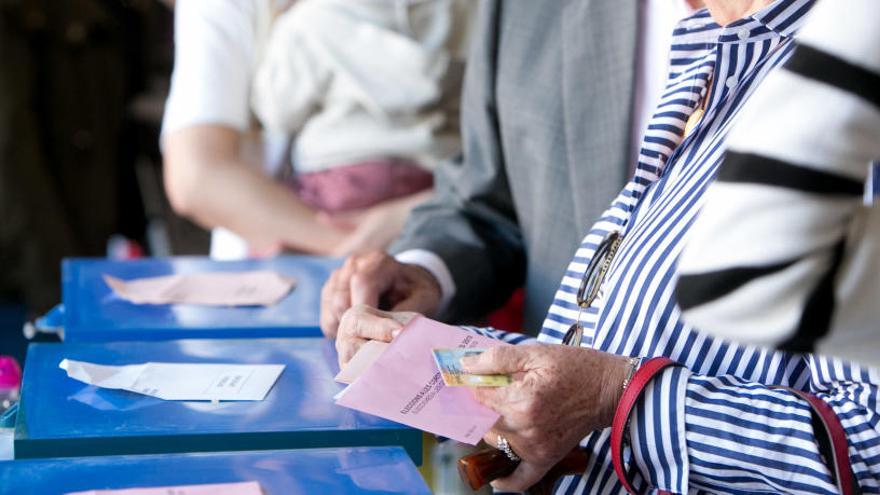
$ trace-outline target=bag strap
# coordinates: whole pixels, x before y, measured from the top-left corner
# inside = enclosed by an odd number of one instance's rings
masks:
[[[633,376],[629,384],[624,391],[618,405],[612,422],[611,443],[611,452],[614,469],[620,481],[629,494],[637,494],[633,488],[632,481],[624,465],[623,458],[623,446],[632,410],[647,385],[655,376],[668,367],[679,365],[674,361],[663,356],[645,361]],[[662,490],[659,494],[666,495]]]
[[[847,435],[836,413],[826,402],[811,393],[783,387],[772,387],[786,390],[800,397],[810,405],[814,419],[814,428],[820,448],[820,452],[829,463],[833,479],[842,495],[857,495],[861,493],[849,460]],[[635,374],[621,397],[612,422],[611,443],[611,451],[613,466],[619,480],[629,494],[636,495],[630,471],[626,469],[623,459],[624,443],[628,429],[629,419],[634,407],[648,383],[661,372],[671,366],[680,366],[676,362],[664,357],[659,357],[646,360]],[[660,491],[660,495],[668,495],[667,492]],[[821,429],[816,426],[821,425]]]
[[[783,388],[805,400],[811,407],[814,419],[814,428],[817,438],[820,452],[829,464],[829,469],[840,494],[845,495],[856,495],[862,493],[852,470],[848,453],[848,442],[846,432],[841,423],[839,418],[832,408],[823,400],[813,394],[799,390],[783,387]],[[816,422],[822,427],[821,431],[817,426]],[[824,437],[820,436],[824,432]]]

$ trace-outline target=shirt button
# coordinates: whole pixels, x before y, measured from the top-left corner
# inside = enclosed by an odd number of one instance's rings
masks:
[[[734,76],[732,76],[727,79],[725,83],[727,87],[731,89],[735,87],[737,84],[737,78]]]
[[[737,37],[741,40],[745,40],[749,38],[750,34],[750,30],[748,28],[744,28],[737,31]]]

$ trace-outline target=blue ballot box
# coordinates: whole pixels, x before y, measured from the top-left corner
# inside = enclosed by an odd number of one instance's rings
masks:
[[[15,458],[33,458],[244,450],[398,445],[404,447],[417,464],[421,464],[422,432],[403,425],[336,405],[332,397],[344,388],[332,380],[338,369],[336,352],[330,340],[305,338],[299,339],[212,340],[202,339],[155,342],[80,343],[31,344],[27,355],[14,441]],[[264,400],[249,402],[167,401],[126,391],[98,388],[70,378],[58,365],[64,358],[104,365],[138,364],[146,362],[199,363],[283,364],[287,366]]]
[[[231,261],[216,261],[203,257],[177,257],[117,261],[102,259],[67,259],[63,262],[62,289],[64,303],[36,322],[41,329],[59,329],[67,342],[101,342],[132,340],[164,340],[188,338],[244,338],[320,336],[319,319],[321,289],[331,272],[343,263],[340,259],[309,256],[284,256],[272,259]],[[103,276],[108,275],[125,280],[166,275],[199,272],[238,272],[252,270],[273,270],[296,279],[296,287],[280,303],[267,307],[220,307],[185,305],[137,305],[118,297],[105,282]]]
[[[55,495],[95,489],[116,489],[254,481],[259,482],[265,495],[355,494],[386,494],[429,495],[430,491],[406,453],[400,447],[372,447],[273,451],[179,454],[52,459],[0,462],[0,495]]]

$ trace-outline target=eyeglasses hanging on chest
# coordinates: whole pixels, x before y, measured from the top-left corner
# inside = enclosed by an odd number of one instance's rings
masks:
[[[598,295],[603,281],[609,269],[615,255],[623,238],[621,234],[615,231],[608,234],[599,244],[588,265],[580,284],[576,297],[578,312],[576,321],[568,330],[563,339],[563,344],[576,347],[580,346],[583,338],[583,328],[581,324],[581,316],[584,311],[589,308]]]

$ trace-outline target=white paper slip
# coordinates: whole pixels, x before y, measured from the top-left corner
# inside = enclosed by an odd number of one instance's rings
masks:
[[[236,306],[273,305],[285,297],[295,285],[295,280],[275,272],[263,270],[261,271],[193,273],[144,278],[125,281],[105,274],[103,277],[108,286],[121,298],[136,304],[188,304],[222,306]]]
[[[166,400],[189,401],[221,401],[259,401],[264,399],[284,369],[286,365],[264,364],[221,364],[148,362],[141,364],[114,366],[102,365],[79,361],[63,359],[58,366],[67,372],[69,377],[88,384],[103,388],[125,390]]]

